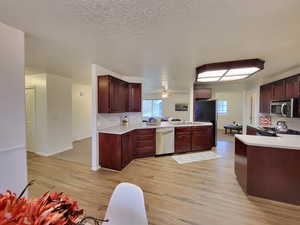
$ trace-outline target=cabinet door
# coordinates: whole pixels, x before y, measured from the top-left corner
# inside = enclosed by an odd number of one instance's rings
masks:
[[[140,84],[131,83],[130,85],[129,83],[129,112],[141,112],[142,90],[142,85]]]
[[[194,89],[194,99],[210,99],[212,96],[212,89],[210,88],[199,88],[197,89],[198,88]]]
[[[183,153],[191,151],[191,128],[189,127],[178,127],[176,128],[175,129],[175,153]]]
[[[192,127],[192,151],[206,150],[210,150],[211,149],[213,145],[212,126],[200,126],[196,127]]]
[[[156,129],[138,129],[134,131],[134,148],[133,146],[134,152],[134,157],[138,158],[143,157],[153,156],[155,155],[156,145],[156,138],[155,133]]]
[[[131,133],[127,133],[122,135],[122,168],[126,167],[126,165],[127,165],[131,162],[132,158],[132,137]]]
[[[247,135],[256,135],[257,131],[254,127],[248,126],[247,127]]]
[[[129,97],[129,92],[128,83],[123,81],[120,81],[119,86],[120,84],[120,89],[118,98],[119,100],[119,108],[120,106],[119,110],[122,112],[128,112],[129,110],[129,105],[128,103],[129,99],[128,95]]]
[[[110,112],[113,113],[118,113],[127,112],[128,110],[128,83],[124,81],[120,80],[116,78],[112,78],[111,80],[110,91]]]
[[[109,76],[98,76],[98,113],[109,113],[110,111],[110,93],[111,77]]]
[[[273,99],[271,100],[282,100],[286,99],[285,92],[286,91],[285,84],[285,80],[279,80],[281,81],[277,81],[273,83]]]
[[[99,134],[99,158],[100,166],[102,167],[111,169],[116,170],[121,170],[122,168],[122,145],[121,135],[105,134]]]
[[[120,80],[113,78],[111,79],[110,92],[110,112],[113,113],[118,113],[122,112],[120,104],[121,99],[120,98]]]
[[[295,98],[299,98],[299,77],[297,76],[292,76],[294,77],[287,78],[285,81],[285,93],[286,99]]]
[[[272,84],[268,84],[260,87],[260,112],[263,113],[270,113],[270,104],[272,100],[273,96],[273,86]]]

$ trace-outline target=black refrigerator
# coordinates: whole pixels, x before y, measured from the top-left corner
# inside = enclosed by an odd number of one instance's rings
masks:
[[[217,116],[216,107],[217,105],[216,100],[196,100],[195,103],[195,116],[194,120],[196,121],[205,122],[209,122],[213,123],[213,140],[214,146],[216,146],[217,134]]]

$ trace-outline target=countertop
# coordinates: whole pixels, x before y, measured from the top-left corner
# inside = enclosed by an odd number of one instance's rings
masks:
[[[213,124],[209,122],[195,122],[187,124],[180,124],[165,122],[161,122],[161,124],[156,126],[152,126],[148,125],[145,123],[134,124],[130,124],[127,126],[116,126],[102,129],[98,129],[98,133],[102,133],[113,134],[121,135],[134,130],[137,129],[142,129],[161,128],[166,128],[181,127],[200,126],[212,126]]]
[[[280,148],[289,149],[300,150],[300,136],[298,135],[294,135],[278,134],[278,137],[261,136],[249,135],[240,135],[236,134],[235,137],[245,144],[251,146],[267,147],[274,148]]]

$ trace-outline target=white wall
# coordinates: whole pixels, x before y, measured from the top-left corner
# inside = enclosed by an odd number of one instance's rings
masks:
[[[91,115],[92,105],[91,86],[87,85],[77,84],[73,83],[72,88],[72,131],[73,141],[80,140],[89,137],[91,137]]]
[[[72,149],[72,79],[50,74],[47,74],[47,108],[48,130],[48,150],[46,154],[51,155],[63,151]]]
[[[20,193],[25,186],[27,181],[27,176],[25,142],[25,109],[24,68],[24,33],[6,25],[0,23],[0,87],[0,100],[1,104],[0,111],[0,174],[1,181],[0,184],[0,193],[2,193],[8,189],[12,190],[13,192]]]

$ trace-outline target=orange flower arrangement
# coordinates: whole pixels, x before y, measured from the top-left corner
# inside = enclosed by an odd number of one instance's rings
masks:
[[[79,216],[83,214],[83,210],[79,208],[77,202],[71,200],[63,193],[46,193],[42,196],[33,200],[29,200],[25,198],[18,197],[13,193],[9,191],[5,193],[0,195],[0,225],[67,225],[77,224]],[[24,193],[28,186],[32,185],[30,183],[24,190],[21,195]]]

